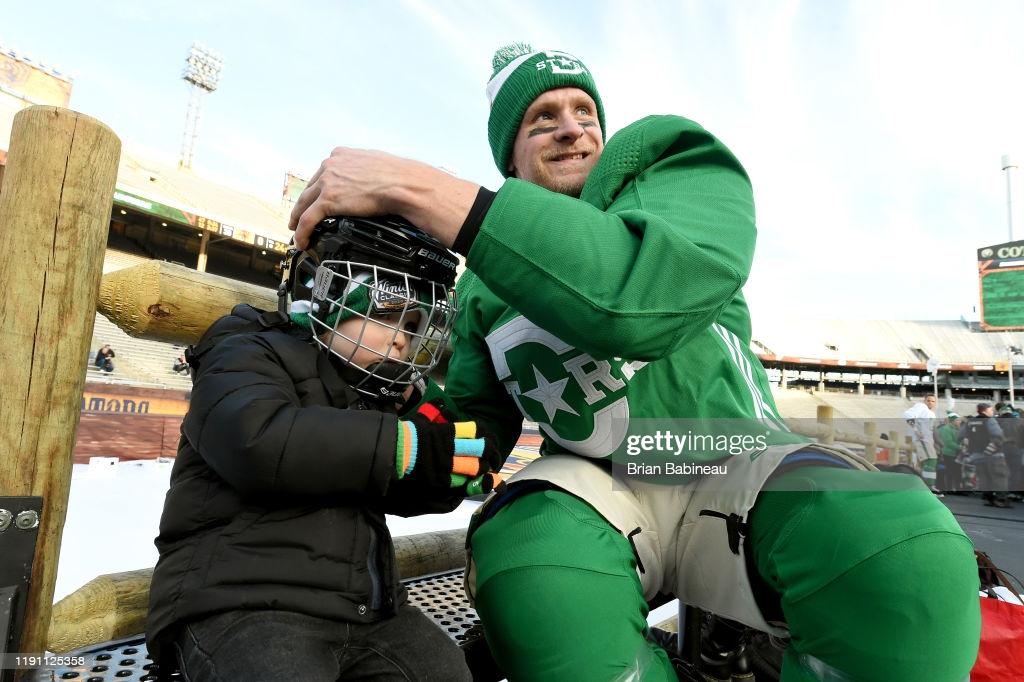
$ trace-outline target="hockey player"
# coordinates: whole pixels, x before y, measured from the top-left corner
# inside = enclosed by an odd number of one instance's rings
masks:
[[[445,391],[461,410],[495,429],[505,450],[511,449],[525,416],[538,423],[544,435],[542,456],[513,477],[503,493],[491,498],[473,524],[468,582],[496,658],[512,680],[674,680],[675,674],[666,653],[646,638],[647,601],[660,592],[791,640],[782,673],[785,680],[962,681],[974,661],[980,634],[977,573],[971,544],[951,515],[916,477],[879,473],[842,450],[809,445],[787,431],[775,408],[764,371],[749,349],[751,323],[742,292],[753,257],[755,230],[751,183],[737,158],[701,125],[677,116],[649,116],[626,127],[606,141],[603,103],[589,69],[576,56],[518,45],[497,52],[487,92],[491,105],[487,134],[496,166],[507,179],[496,193],[423,164],[372,151],[337,148],[316,173],[291,214],[298,244],[321,217],[334,212],[399,213],[467,257],[468,270],[458,284],[460,308]],[[665,425],[684,431],[713,421],[736,435],[765,439],[737,453],[684,446],[678,463],[726,466],[726,474],[682,478],[679,485],[623,475],[607,462],[626,447],[665,442]],[[648,463],[667,465],[673,455],[651,451]]]

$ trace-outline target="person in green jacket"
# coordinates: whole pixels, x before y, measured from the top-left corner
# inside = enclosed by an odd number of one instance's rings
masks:
[[[962,467],[958,460],[960,452],[960,444],[957,439],[957,434],[960,424],[960,416],[953,412],[948,412],[946,421],[936,429],[936,439],[942,466],[939,477],[938,486],[941,491],[954,493],[962,490]]]
[[[466,257],[468,270],[458,282],[459,310],[445,391],[456,410],[485,424],[510,452],[526,418],[537,423],[544,437],[541,455],[484,504],[471,525],[467,584],[497,661],[511,680],[675,680],[672,660],[648,635],[648,602],[663,594],[791,640],[785,655],[782,680],[962,681],[974,663],[980,634],[977,573],[971,541],[917,477],[881,473],[843,450],[806,442],[788,430],[774,403],[765,372],[750,349],[751,323],[742,290],[750,271],[756,235],[751,182],[733,152],[698,123],[673,115],[647,116],[607,138],[603,103],[590,70],[574,55],[516,44],[497,51],[487,92],[491,105],[487,137],[497,167],[507,179],[496,192],[417,162],[375,151],[337,148],[314,175],[291,214],[300,249],[317,221],[329,214],[399,214]]]

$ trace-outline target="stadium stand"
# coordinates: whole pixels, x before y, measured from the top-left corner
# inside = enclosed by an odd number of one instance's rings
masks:
[[[102,315],[97,312],[95,320],[87,368],[87,380],[92,382],[191,390],[191,378],[187,375],[174,372],[171,368],[174,361],[182,351],[182,347],[171,344],[134,338],[128,335]],[[150,259],[145,256],[109,247],[104,254],[103,273],[107,273],[142,263]],[[96,351],[105,343],[110,343],[116,353],[114,360],[115,370],[111,373],[100,371],[93,363]]]
[[[134,149],[127,148],[123,151],[118,173],[118,187],[170,206],[186,208],[195,214],[215,218],[223,223],[246,226],[272,238],[287,242],[291,235],[286,228],[290,206],[286,206],[280,201],[272,202],[199,175],[191,170],[146,157]]]
[[[817,406],[828,404],[812,392],[795,389],[781,389],[775,388],[773,392],[773,397],[781,415],[786,419],[797,418],[815,418]]]
[[[181,347],[165,343],[134,338],[128,335],[102,315],[97,312],[90,352],[88,370],[88,380],[93,381],[179,389],[191,389],[191,380],[189,376],[173,372],[171,368],[174,361],[182,351]],[[103,343],[110,343],[116,353],[114,372],[108,373],[101,371],[92,364],[95,353]]]
[[[833,408],[835,419],[870,420],[899,420],[902,413],[918,399],[905,399],[898,396],[862,395],[850,393],[827,391],[816,391],[812,392],[795,389],[774,389],[773,397],[783,417],[787,419],[815,419],[818,406],[828,406]],[[946,402],[941,402],[943,410]]]
[[[982,332],[978,324],[962,320],[922,321],[892,320],[827,320],[774,316],[766,319],[758,319],[750,346],[766,368],[773,384],[783,389],[796,388],[856,393],[848,399],[837,397],[837,409],[860,410],[864,417],[882,416],[883,406],[873,410],[870,396],[888,395],[911,400],[933,390],[933,381],[937,380],[940,395],[969,402],[983,399],[997,401],[1009,396],[1010,347],[1024,347],[1024,332]],[[1024,393],[1023,355],[1014,357],[1014,387]],[[933,359],[940,362],[936,379],[927,369],[927,362]],[[807,405],[798,398],[793,404],[798,410]],[[888,417],[900,412],[893,408]]]
[[[932,356],[944,363],[980,364],[988,365],[1007,360],[1007,346],[1024,344],[1024,332],[977,332],[974,326],[964,321],[820,320],[773,316],[757,320],[752,347],[758,354],[772,353],[776,355],[844,361],[869,361],[907,363],[922,363]]]
[[[146,256],[119,250],[108,248],[104,254],[103,273],[104,274],[147,262],[150,258]]]

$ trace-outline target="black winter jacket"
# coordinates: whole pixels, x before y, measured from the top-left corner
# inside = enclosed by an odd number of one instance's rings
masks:
[[[194,386],[156,540],[159,558],[152,578],[147,633],[151,653],[157,661],[176,625],[232,609],[277,609],[351,622],[371,622],[391,616],[407,597],[399,584],[392,541],[383,513],[408,514],[451,511],[461,500],[419,500],[399,483],[392,485],[395,458],[397,415],[365,408],[320,350],[293,328],[238,333],[223,339],[204,356]]]

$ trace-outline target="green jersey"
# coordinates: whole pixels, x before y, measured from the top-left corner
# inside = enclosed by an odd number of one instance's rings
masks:
[[[741,290],[750,270],[756,235],[751,184],[742,166],[724,145],[694,122],[676,116],[654,116],[640,120],[612,136],[577,200],[516,179],[508,179],[497,193],[469,253],[466,271],[458,283],[459,310],[445,391],[459,411],[492,428],[506,450],[512,448],[524,418],[537,422],[545,438],[542,453],[570,453],[601,458],[611,455],[642,420],[744,420],[747,430],[769,435],[768,444],[801,441],[782,424],[762,366],[750,349],[750,317]],[[719,459],[723,453],[712,450],[694,459]]]
[[[947,457],[955,457],[959,452],[959,444],[956,437],[958,429],[954,425],[947,422],[939,427],[937,430],[940,454]]]

